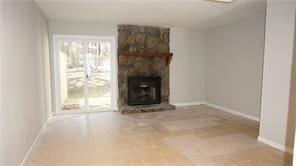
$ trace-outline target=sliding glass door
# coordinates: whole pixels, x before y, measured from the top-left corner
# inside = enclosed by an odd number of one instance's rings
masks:
[[[112,64],[111,60],[112,54],[112,42],[104,40],[94,39],[89,40],[86,38],[78,39],[74,37],[73,38],[69,37],[65,38],[60,37],[55,39],[56,53],[58,71],[59,97],[60,109],[62,112],[69,111],[83,111],[102,110],[111,109],[112,105]]]

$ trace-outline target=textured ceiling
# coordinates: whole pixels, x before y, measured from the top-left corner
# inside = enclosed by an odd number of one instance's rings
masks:
[[[266,0],[237,0],[232,3],[219,3],[206,0],[94,0],[90,1],[86,0],[82,1],[65,0],[58,1],[42,0],[35,0],[41,9],[50,20],[69,21],[87,21],[103,23],[128,24],[150,25],[157,26],[171,26],[188,28],[193,29],[207,29],[242,18],[251,16],[260,13],[264,13],[266,8]]]

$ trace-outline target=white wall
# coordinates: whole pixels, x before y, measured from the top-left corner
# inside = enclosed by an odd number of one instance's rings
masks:
[[[171,78],[170,82],[171,94],[171,103],[187,103],[198,102],[203,101],[204,97],[204,68],[205,46],[205,34],[204,32],[189,30],[181,28],[175,28],[171,28],[170,41],[170,49],[174,54],[171,65]],[[106,36],[113,36],[117,37],[117,25],[113,24],[103,24],[87,22],[70,22],[54,21],[50,21],[49,26],[51,52],[52,50],[52,35],[56,34],[69,35],[83,35]],[[194,91],[191,89],[195,89]]]
[[[2,17],[3,5],[0,1],[0,74],[2,74],[3,72],[3,55],[2,50],[3,36],[3,32],[2,28],[3,24],[2,22],[3,18]],[[4,78],[0,75],[0,121],[0,134],[4,133],[4,127],[2,127],[2,122],[1,122],[4,116],[4,114],[2,110],[3,96],[2,97],[3,91],[3,84]],[[1,150],[4,142],[3,138],[0,135],[0,164],[1,164],[3,156],[3,151]]]
[[[290,84],[291,80],[293,51],[293,43],[295,24],[295,17],[296,5],[295,1],[268,1],[267,5],[266,26],[265,48],[262,93],[261,116],[259,139],[260,140],[282,149],[284,151],[286,147],[291,148],[293,147],[294,133],[294,110],[289,110]]]
[[[50,35],[56,34],[69,35],[84,35],[104,36],[117,36],[117,25],[113,24],[104,24],[89,22],[73,22],[55,21],[50,21],[49,25],[49,29]]]
[[[15,166],[21,163],[30,147],[47,120],[51,111],[50,94],[48,40],[48,31],[47,20],[34,2],[5,2],[1,1],[2,9],[1,26],[2,32],[1,40],[4,41],[1,50],[1,64],[2,90],[1,94],[2,98],[1,105],[1,142],[0,147],[1,153],[0,165],[11,166]]]
[[[170,51],[173,52],[173,57],[172,62],[170,68],[170,87],[171,89],[170,102],[174,104],[194,103],[203,101],[204,99],[205,87],[204,83],[205,75],[205,69],[206,41],[206,37],[205,32],[201,31],[196,31],[179,28],[170,28]]]
[[[248,18],[246,18],[208,30],[207,33],[206,75],[206,84],[205,101],[209,103],[217,105],[226,108],[255,119],[259,119],[260,109],[261,86],[262,74],[262,69],[264,49],[265,14],[259,14]]]
[[[296,122],[295,116],[296,112],[295,109],[296,111],[296,27],[295,25],[294,36],[294,50],[293,61],[292,74],[291,89],[290,98],[289,111],[292,111],[293,113],[293,115],[291,115],[292,121]],[[293,165],[296,166],[296,148],[294,148],[293,151]],[[296,134],[296,129],[294,125],[294,146],[292,147],[296,147],[296,140],[295,142]]]

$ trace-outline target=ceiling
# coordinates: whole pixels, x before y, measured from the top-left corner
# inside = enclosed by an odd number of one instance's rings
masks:
[[[152,26],[168,26],[181,27],[193,29],[207,29],[242,18],[251,16],[260,13],[264,13],[266,8],[266,0],[237,0],[231,3],[220,3],[207,0],[88,0],[62,0],[58,1],[42,0],[35,0],[41,9],[50,20],[66,21],[93,22],[105,23],[124,24],[151,25]]]

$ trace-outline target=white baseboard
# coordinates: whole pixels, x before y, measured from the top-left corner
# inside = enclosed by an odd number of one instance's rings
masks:
[[[49,120],[52,116],[52,114],[50,114],[47,120],[42,127],[42,128],[35,139],[33,143],[30,147],[25,156],[21,164],[20,165],[20,166],[24,166],[29,158],[29,157],[33,150],[34,146],[36,146],[38,143],[40,139],[44,132]]]
[[[241,116],[248,119],[259,122],[260,121],[259,117],[257,117],[250,115],[246,114],[233,110],[220,106],[218,106],[218,105],[207,102],[202,102],[202,104],[215,108],[216,108],[223,111],[236,115]]]
[[[199,105],[203,103],[201,102],[185,102],[183,103],[173,103],[171,104],[176,106],[177,107],[188,106]]]
[[[260,142],[264,143],[273,147],[282,151],[289,153],[289,154],[293,154],[293,149],[289,148],[285,146],[275,142],[262,137],[258,136],[257,140]]]

